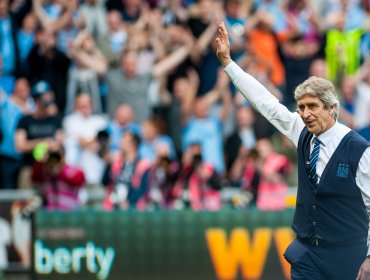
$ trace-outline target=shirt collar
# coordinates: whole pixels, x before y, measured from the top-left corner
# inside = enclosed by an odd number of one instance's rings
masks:
[[[312,139],[313,142],[316,138],[317,138],[321,141],[319,142],[325,146],[327,146],[337,133],[337,132],[340,128],[340,124],[336,121],[334,125],[328,130],[323,133],[319,136],[318,137],[314,135],[314,136]]]

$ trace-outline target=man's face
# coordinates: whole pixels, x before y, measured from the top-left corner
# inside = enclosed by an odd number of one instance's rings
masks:
[[[75,110],[81,114],[86,118],[92,115],[93,111],[91,100],[91,99],[88,95],[84,94],[83,94],[79,96],[78,96],[76,100],[75,106]]]
[[[301,98],[297,102],[298,111],[301,117],[309,131],[317,136],[321,134],[331,128],[335,124],[335,120],[333,116],[334,111],[334,107],[329,108],[325,108],[323,102],[318,97],[314,97],[309,95],[305,95]]]
[[[137,68],[138,58],[136,53],[130,52],[123,57],[122,63],[122,67],[126,77],[131,78],[137,77],[136,76],[137,72]]]
[[[119,31],[120,27],[122,23],[121,19],[121,15],[117,11],[113,11],[108,14],[108,26],[111,31],[115,32]]]
[[[115,118],[116,122],[121,126],[124,126],[128,124],[133,121],[134,117],[134,113],[132,109],[132,108],[125,104],[118,107],[116,111]]]
[[[43,109],[43,110],[48,111],[48,110],[51,106],[55,106],[54,94],[51,92],[45,92],[40,98],[40,102]]]
[[[196,117],[196,118],[200,119],[204,119],[208,117],[209,113],[209,105],[205,98],[197,98],[194,105],[194,113]]]
[[[21,78],[17,80],[15,84],[14,92],[13,94],[18,97],[22,99],[23,100],[27,100],[28,96],[29,98],[30,89],[29,84],[27,80],[23,78]]]

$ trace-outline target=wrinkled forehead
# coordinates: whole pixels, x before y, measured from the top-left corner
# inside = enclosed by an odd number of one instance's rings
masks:
[[[297,106],[309,104],[315,103],[319,104],[323,104],[323,101],[318,97],[308,93],[306,94],[305,94],[297,100]]]

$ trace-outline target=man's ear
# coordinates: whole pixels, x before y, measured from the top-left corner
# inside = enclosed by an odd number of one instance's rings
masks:
[[[329,106],[328,111],[329,111],[329,115],[332,116],[334,115],[335,106],[334,105],[330,105],[332,106]]]

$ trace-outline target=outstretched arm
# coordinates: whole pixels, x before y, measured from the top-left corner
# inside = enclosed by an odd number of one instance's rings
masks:
[[[261,114],[282,133],[292,140],[295,145],[297,145],[300,133],[304,127],[304,123],[298,114],[290,112],[284,105],[280,104],[278,99],[272,94],[259,82],[253,77],[242,70],[236,63],[232,61],[230,54],[230,45],[226,28],[224,23],[222,21],[219,25],[219,35],[216,39],[217,49],[216,54],[225,71],[228,75],[233,84],[237,87],[240,92],[252,105]]]

